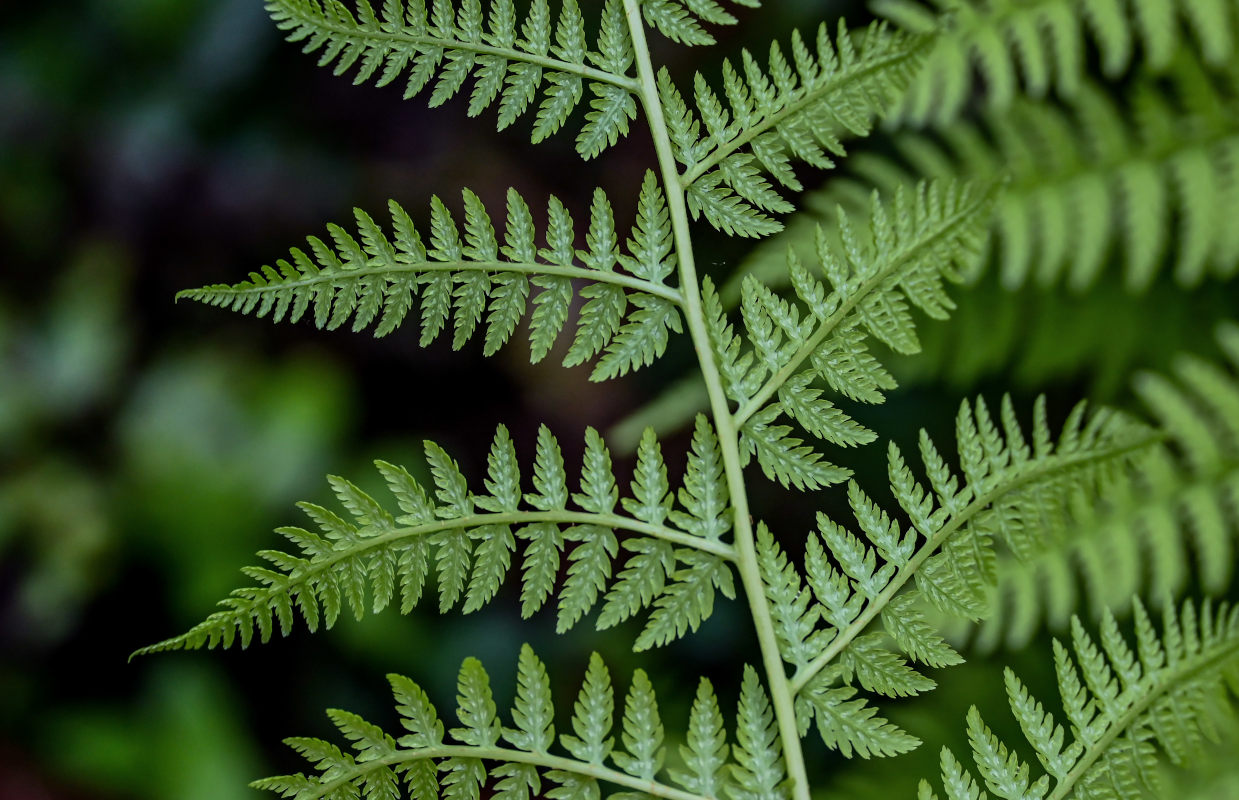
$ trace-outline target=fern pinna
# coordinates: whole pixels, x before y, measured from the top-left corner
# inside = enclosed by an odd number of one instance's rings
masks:
[[[561,633],[590,617],[600,630],[637,618],[636,651],[659,647],[699,629],[718,603],[744,597],[759,647],[743,674],[730,727],[710,682],[701,679],[683,734],[666,735],[650,676],[637,669],[620,706],[609,670],[595,653],[568,720],[556,712],[548,671],[527,644],[520,652],[511,722],[500,718],[484,667],[471,658],[459,670],[457,726],[447,730],[428,694],[408,677],[390,676],[403,733],[395,734],[344,710],[328,712],[353,752],[314,738],[288,740],[315,769],[255,784],[295,799],[418,797],[597,800],[601,786],[668,800],[809,800],[808,752],[827,747],[845,758],[899,756],[921,743],[875,705],[875,698],[911,698],[935,688],[934,671],[960,664],[978,620],[981,640],[1029,638],[1043,615],[1055,622],[1074,612],[1076,570],[1097,581],[1102,543],[1148,537],[1157,595],[1183,590],[1182,520],[1190,523],[1206,588],[1221,593],[1230,579],[1227,518],[1239,448],[1239,391],[1231,374],[1197,359],[1181,362],[1182,391],[1160,377],[1139,381],[1152,418],[1079,405],[1059,423],[1039,399],[1028,422],[1013,399],[963,401],[949,452],[922,430],[915,460],[888,442],[888,485],[866,489],[843,460],[879,437],[853,409],[883,402],[897,383],[882,354],[919,352],[918,316],[945,321],[955,306],[949,289],[994,266],[1012,289],[1030,281],[1088,289],[1109,260],[1119,260],[1130,288],[1145,288],[1169,258],[1180,283],[1233,274],[1239,252],[1231,213],[1237,206],[1234,45],[1239,14],[1229,2],[1011,0],[952,4],[949,13],[908,0],[876,0],[880,21],[858,31],[826,23],[686,81],[653,63],[648,32],[680,45],[710,45],[757,0],[611,0],[582,9],[576,0],[385,0],[267,0],[275,24],[337,74],[382,86],[398,81],[436,106],[467,90],[470,117],[495,109],[500,130],[527,116],[535,144],[573,122],[579,156],[596,158],[644,116],[657,158],[633,192],[633,229],[617,230],[613,199],[596,189],[583,222],[552,196],[540,230],[528,199],[510,189],[502,215],[465,189],[460,205],[431,197],[426,226],[393,201],[384,225],[364,211],[241,282],[184,291],[182,297],[266,318],[389,335],[417,312],[423,347],[449,332],[454,349],[477,345],[491,356],[527,327],[532,361],[542,361],[569,328],[564,367],[589,365],[592,381],[615,380],[662,357],[677,336],[692,344],[704,390],[681,475],[671,475],[655,430],[642,434],[624,487],[605,436],[588,428],[579,469],[568,469],[557,434],[542,426],[526,467],[507,428],[499,425],[480,480],[432,441],[424,445],[429,482],[400,466],[377,461],[391,498],[370,496],[347,478],[329,478],[341,510],[301,504],[312,526],[280,528],[292,551],[263,550],[244,587],[190,631],[138,652],[251,644],[303,624],[311,630],[396,605],[472,613],[495,600],[504,581],[519,583],[522,616],[551,612]],[[1236,615],[1226,605],[1166,605],[1161,635],[1137,602],[1135,654],[1106,610],[1099,650],[1073,617],[1074,662],[1061,644],[1054,658],[1070,732],[1008,673],[1012,708],[1047,774],[1040,778],[972,712],[967,723],[980,781],[947,749],[941,762],[947,798],[1138,797],[1158,746],[1176,761],[1198,749],[1206,703],[1235,685]],[[894,133],[892,156],[867,154],[808,202],[821,211],[784,223],[808,168],[832,168],[854,141],[910,122],[939,124],[938,132]],[[787,492],[843,494],[851,521],[821,510],[807,538],[749,500],[748,483],[765,478]],[[729,237],[770,238],[722,288],[696,268],[693,221]],[[1098,611],[1143,590],[1134,556],[1118,593],[1093,590]],[[1095,46],[1100,75],[1088,77],[1083,45]],[[1221,342],[1234,361],[1237,334],[1225,328]],[[1008,115],[970,119],[973,104]]]

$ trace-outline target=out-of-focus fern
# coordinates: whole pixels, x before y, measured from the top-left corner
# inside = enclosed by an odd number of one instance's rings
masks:
[[[1087,83],[1078,89],[1078,102],[1068,112],[1049,105],[1021,101],[977,124],[965,121],[934,134],[908,134],[894,139],[899,160],[862,153],[848,162],[859,181],[835,181],[807,201],[811,212],[791,222],[785,234],[755,249],[744,269],[761,278],[777,280],[787,246],[810,252],[815,223],[832,216],[837,205],[863,212],[863,199],[874,186],[885,192],[926,178],[972,180],[1010,179],[995,210],[993,260],[1008,289],[1034,283],[1044,287],[1063,282],[1077,291],[1089,288],[1110,261],[1116,262],[1131,290],[1145,290],[1163,268],[1170,267],[1181,286],[1196,286],[1208,276],[1227,278],[1239,267],[1239,230],[1230,222],[1239,216],[1239,70],[1231,69],[1222,77],[1206,75],[1192,59],[1180,59],[1168,85],[1141,82],[1127,92],[1133,109],[1122,112],[1100,87]],[[734,297],[737,286],[724,293]]]
[[[1070,522],[1042,541],[1045,547],[1017,559],[1008,555],[998,562],[993,616],[977,632],[979,646],[1024,646],[1042,621],[1059,630],[1085,599],[1095,615],[1140,594],[1155,598],[1183,593],[1191,576],[1207,593],[1223,592],[1232,579],[1239,540],[1239,521],[1233,501],[1239,496],[1239,378],[1239,327],[1229,325],[1220,330],[1220,341],[1229,357],[1229,370],[1197,358],[1183,356],[1176,365],[1177,383],[1154,373],[1141,375],[1135,386],[1166,442],[1133,460],[1130,470],[1114,475],[1099,493],[1100,501],[1077,504]]]
[[[977,776],[948,750],[942,752],[942,779],[947,800],[983,800],[988,793],[1012,800],[1061,800],[1072,797],[1136,800],[1147,797],[1146,788],[1157,792],[1157,755],[1163,753],[1176,763],[1184,763],[1203,751],[1220,705],[1228,705],[1239,678],[1239,611],[1224,604],[1215,609],[1207,601],[1199,607],[1187,602],[1180,611],[1167,604],[1160,636],[1141,605],[1135,607],[1135,649],[1134,653],[1112,615],[1103,617],[1099,647],[1076,618],[1072,625],[1074,660],[1065,644],[1054,642],[1054,663],[1068,727],[1042,706],[1010,669],[1005,676],[1013,713],[1045,773],[1036,775],[1017,750],[993,735],[975,705],[968,714],[968,732]],[[928,783],[921,784],[920,800],[937,800]]]
[[[1055,383],[1081,386],[1086,396],[1105,403],[1124,399],[1132,372],[1139,368],[1164,368],[1181,352],[1209,350],[1212,339],[1200,319],[1224,319],[1231,314],[1239,297],[1233,285],[1206,284],[1184,292],[1164,279],[1143,295],[1134,298],[1114,273],[1107,273],[1084,295],[1063,289],[1008,291],[992,275],[960,292],[949,324],[922,327],[922,351],[912,357],[895,357],[889,367],[901,385],[942,385],[952,392],[965,392],[999,379],[1014,390],[1032,390]],[[638,439],[640,430],[629,438]]]
[[[565,357],[566,367],[601,356],[591,376],[596,380],[612,378],[653,362],[666,348],[670,334],[682,332],[680,293],[664,283],[675,268],[665,201],[652,174],[647,174],[641,193],[637,223],[628,242],[629,254],[621,254],[610,205],[602,191],[595,191],[584,251],[574,249],[577,232],[566,207],[553,195],[549,201],[545,247],[537,247],[535,225],[526,201],[514,190],[508,191],[506,229],[502,245],[481,199],[468,190],[464,191],[464,238],[446,205],[436,197],[432,201],[429,248],[406,213],[394,200],[390,205],[395,242],[363,210],[355,211],[360,241],[336,224],[328,227],[333,247],[315,236],[308,239],[311,256],[294,247],[290,260],[281,260],[235,285],[220,284],[182,292],[177,296],[262,317],[295,322],[310,311],[317,326],[331,330],[351,322],[354,333],[374,325],[376,336],[384,336],[400,326],[419,295],[421,300],[421,345],[431,344],[451,323],[453,348],[459,349],[481,328],[485,327],[485,353],[490,356],[506,343],[526,314],[532,287],[536,289],[530,321],[531,359],[536,362],[547,356],[566,323],[575,293],[573,280],[590,282],[578,292],[584,298],[573,343]]]
[[[955,121],[977,92],[975,79],[982,77],[984,104],[993,111],[1007,110],[1021,95],[1041,99],[1051,92],[1063,98],[1086,103],[1084,43],[1095,46],[1103,75],[1114,80],[1137,64],[1143,71],[1160,72],[1168,68],[1178,53],[1191,48],[1213,67],[1227,66],[1233,61],[1239,25],[1239,7],[1229,0],[959,0],[876,0],[870,5],[878,14],[912,32],[938,30],[946,11],[947,27],[939,36],[923,70],[891,118],[915,125],[941,125]]]
[[[523,492],[520,467],[507,429],[499,427],[489,457],[485,493],[473,493],[455,461],[435,443],[425,443],[426,460],[435,479],[433,497],[403,467],[377,462],[400,510],[393,512],[344,478],[331,477],[331,486],[349,518],[308,502],[300,505],[319,531],[290,527],[278,531],[301,551],[295,554],[269,550],[260,553],[272,566],[244,570],[258,585],[235,591],[215,613],[186,633],[139,652],[249,644],[256,634],[265,643],[277,627],[287,635],[299,612],[310,630],[331,626],[346,607],[359,619],[370,609],[377,613],[398,600],[404,614],[419,604],[431,575],[437,576],[438,609],[444,613],[462,603],[465,614],[492,602],[521,549],[522,614],[531,616],[553,596],[567,549],[567,575],[558,589],[557,629],[567,631],[601,601],[603,606],[596,626],[607,629],[653,607],[635,646],[639,649],[664,644],[696,629],[712,612],[716,590],[734,598],[733,549],[722,537],[732,528],[717,439],[705,417],[700,417],[681,490],[672,492],[659,444],[650,432],[642,441],[630,494],[621,500],[606,444],[593,429],[587,431],[579,492],[570,493],[559,443],[545,426],[539,433],[530,494]],[[628,535],[622,546],[630,555],[617,575],[612,564],[622,547],[617,533]]]

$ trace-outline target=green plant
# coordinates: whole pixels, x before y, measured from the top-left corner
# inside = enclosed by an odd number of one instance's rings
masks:
[[[1131,290],[1146,288],[1163,263],[1171,220],[1165,196],[1176,191],[1175,277],[1188,285],[1235,268],[1234,210],[1239,191],[1232,55],[1239,10],[1225,0],[961,2],[944,18],[904,0],[875,4],[898,24],[793,36],[761,62],[746,51],[715,80],[696,74],[690,96],[650,59],[649,30],[688,46],[712,43],[711,28],[737,19],[716,0],[607,0],[589,21],[572,0],[554,15],[546,3],[388,0],[377,13],[366,1],[268,0],[275,22],[339,74],[355,68],[355,83],[406,80],[410,97],[429,85],[434,106],[472,85],[470,115],[497,104],[500,129],[532,110],[535,143],[564,128],[589,93],[575,148],[588,160],[616,142],[643,111],[658,160],[641,182],[632,232],[617,232],[610,199],[596,190],[584,226],[553,196],[540,232],[526,198],[509,190],[502,237],[479,196],[463,192],[463,231],[446,202],[431,199],[428,239],[396,203],[387,229],[359,210],[354,234],[338,226],[240,284],[207,286],[181,296],[261,316],[390,334],[419,300],[422,344],[450,331],[456,349],[480,335],[487,355],[506,345],[527,316],[532,360],[549,356],[578,294],[582,302],[564,365],[592,364],[593,380],[617,379],[662,357],[675,334],[691,340],[705,393],[680,481],[671,481],[655,431],[640,436],[631,484],[621,493],[604,436],[589,428],[575,493],[555,434],[541,428],[532,470],[522,470],[508,429],[498,427],[480,491],[441,447],[426,443],[429,490],[403,468],[379,461],[397,510],[335,476],[330,482],[346,514],[303,503],[315,530],[281,528],[295,552],[262,551],[269,565],[245,570],[253,582],[189,632],[139,652],[235,645],[290,631],[299,615],[310,630],[398,603],[406,613],[433,592],[441,612],[486,606],[517,563],[525,617],[554,601],[561,633],[597,609],[599,629],[641,618],[634,649],[657,648],[698,629],[720,595],[747,603],[761,655],[745,669],[731,736],[710,682],[701,681],[674,767],[649,676],[635,672],[616,735],[613,678],[595,654],[565,733],[558,738],[548,671],[529,647],[521,651],[511,729],[499,722],[486,671],[472,658],[459,671],[459,726],[447,731],[423,689],[406,677],[390,677],[405,733],[397,738],[347,711],[329,712],[355,753],[315,739],[288,740],[318,771],[260,781],[258,785],[292,797],[432,797],[475,800],[486,785],[503,797],[597,798],[600,783],[669,800],[809,798],[806,736],[848,757],[898,756],[920,741],[876,712],[871,698],[917,696],[935,687],[928,673],[963,661],[940,617],[975,622],[995,613],[994,596],[1039,564],[1072,559],[1082,535],[1104,529],[1133,560],[1143,527],[1096,520],[1183,514],[1196,532],[1206,589],[1226,588],[1234,526],[1226,518],[1239,439],[1239,381],[1223,367],[1187,364],[1188,396],[1151,377],[1142,384],[1155,421],[1079,405],[1058,425],[1039,400],[1028,425],[1010,398],[961,404],[952,456],[921,432],[918,465],[888,444],[889,487],[899,510],[872,498],[836,460],[877,438],[850,410],[882,402],[897,382],[870,349],[873,344],[907,356],[920,350],[915,314],[945,320],[954,306],[945,285],[971,280],[995,262],[1009,285],[1067,279],[1083,292],[1110,259],[1122,263]],[[1160,639],[1136,606],[1137,658],[1107,615],[1100,650],[1072,623],[1082,685],[1063,647],[1055,654],[1072,740],[1013,677],[1008,680],[1015,713],[1049,777],[1030,782],[1028,766],[971,714],[968,727],[981,784],[949,752],[942,757],[947,798],[1009,797],[1137,797],[1156,743],[1177,761],[1197,750],[1207,708],[1239,668],[1236,615],[1207,604],[1168,610]],[[871,156],[864,192],[844,192],[817,224],[796,223],[775,240],[777,270],[747,268],[720,293],[694,260],[694,220],[734,237],[774,236],[802,186],[795,164],[832,167],[847,139],[867,136],[879,120],[926,119],[932,106],[943,133],[900,135],[906,165]],[[751,504],[747,485],[763,476],[789,492],[817,492],[843,482],[858,534],[823,512],[802,547]],[[1079,54],[1083,29],[1092,32],[1105,78],[1131,78],[1109,90],[1133,105],[1138,134],[1089,87]],[[1153,535],[1158,592],[1184,589],[1186,557],[1174,521]],[[1016,603],[1065,620],[1077,605],[1069,566],[1046,593],[1025,590]],[[984,68],[987,104],[1026,123],[953,121],[972,104],[971,66],[971,56]],[[1008,148],[1052,152],[1058,172],[1014,164]],[[1155,98],[1159,81],[1172,80],[1188,114],[1175,115]],[[1122,604],[1143,587],[1139,580],[1104,604]],[[987,247],[991,219],[998,219],[1001,248]],[[949,158],[930,149],[933,136],[951,143]],[[1109,250],[1120,229],[1128,245],[1116,259]],[[1239,367],[1233,329],[1222,340]]]

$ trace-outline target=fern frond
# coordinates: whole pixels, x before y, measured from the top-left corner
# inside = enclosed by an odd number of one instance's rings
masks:
[[[793,34],[789,59],[775,42],[765,70],[748,51],[743,51],[740,69],[725,61],[723,68],[724,98],[720,99],[699,73],[694,86],[695,112],[691,110],[665,70],[659,74],[659,92],[670,126],[675,156],[684,168],[682,180],[690,213],[728,234],[759,239],[783,228],[770,214],[786,214],[795,208],[776,191],[771,181],[796,191],[802,188],[791,166],[792,158],[819,168],[829,168],[843,151],[841,136],[867,136],[875,120],[912,79],[931,37],[901,35],[877,24],[856,35],[841,27],[833,42],[825,23],[818,29],[814,53],[798,32]]]
[[[956,475],[924,432],[919,445],[929,486],[918,481],[893,443],[889,450],[891,489],[912,525],[906,529],[852,482],[848,498],[862,535],[856,535],[819,513],[817,533],[806,542],[804,579],[764,528],[759,529],[758,556],[784,660],[797,670],[792,680],[802,733],[815,723],[828,746],[863,755],[893,755],[915,747],[916,741],[886,721],[856,695],[859,691],[895,697],[919,694],[934,684],[884,644],[888,636],[905,655],[930,666],[947,666],[963,660],[938,634],[917,605],[922,599],[946,614],[972,619],[984,617],[989,588],[993,581],[996,544],[1024,553],[1037,539],[1064,525],[1069,503],[1080,494],[1090,494],[1156,441],[1144,426],[1115,413],[1099,412],[1086,419],[1082,405],[1072,413],[1055,443],[1039,401],[1030,439],[1022,432],[1009,399],[1005,399],[997,420],[983,401],[962,404],[956,426],[961,475]],[[880,617],[886,633],[866,631]],[[915,578],[915,589],[903,590]]]
[[[715,44],[715,39],[705,26],[710,24],[719,25],[735,25],[738,19],[724,8],[726,4],[752,8],[760,8],[760,0],[640,0],[641,12],[647,24],[674,42],[692,46]]]
[[[663,282],[675,267],[668,250],[653,250],[645,242],[671,238],[667,216],[640,216],[630,244],[632,255],[620,254],[610,203],[599,189],[594,194],[585,250],[576,250],[573,219],[554,195],[549,200],[545,247],[537,248],[534,223],[527,203],[514,189],[508,192],[506,230],[501,244],[486,208],[474,193],[464,190],[464,236],[446,205],[436,197],[432,201],[429,248],[406,213],[395,201],[390,204],[394,241],[363,211],[356,211],[359,240],[338,225],[328,225],[331,245],[314,236],[307,239],[312,256],[297,248],[274,268],[266,266],[236,285],[219,284],[180,292],[177,297],[294,323],[312,311],[316,326],[333,330],[351,321],[355,332],[374,325],[376,337],[388,334],[403,322],[419,294],[421,302],[421,345],[426,347],[451,327],[453,348],[459,349],[484,327],[486,355],[491,355],[509,340],[532,302],[530,323],[531,359],[536,363],[548,354],[567,323],[576,279],[590,283],[579,292],[585,300],[564,365],[572,366],[600,356],[590,378],[597,381],[619,376],[653,362],[666,348],[671,334],[682,331],[680,292]],[[643,183],[640,206],[661,207],[665,202],[652,172]]]
[[[484,785],[493,785],[500,800],[526,800],[535,797],[598,799],[601,783],[665,800],[713,800],[719,793],[703,793],[699,781],[672,770],[670,780],[684,786],[683,790],[662,779],[662,728],[657,700],[647,675],[638,668],[624,703],[620,734],[623,749],[614,747],[613,722],[616,699],[609,671],[597,653],[592,654],[571,722],[572,734],[561,734],[556,748],[555,711],[548,670],[527,644],[523,646],[518,660],[517,689],[510,728],[500,724],[487,673],[477,659],[466,659],[459,672],[457,717],[462,725],[444,732],[444,724],[424,690],[406,676],[388,675],[404,733],[397,738],[352,713],[332,709],[327,713],[354,750],[348,753],[325,741],[300,738],[285,741],[310,761],[317,773],[273,777],[255,782],[252,786],[302,800],[345,797],[384,800],[405,796],[424,800],[442,795],[455,800],[478,800]],[[718,717],[717,702],[707,681],[703,681],[690,721],[689,742],[700,741],[703,717],[711,722]]]
[[[998,797],[1025,800],[1063,800],[1068,797],[1108,798],[1134,800],[1156,792],[1158,751],[1178,765],[1200,754],[1212,732],[1217,714],[1229,712],[1239,672],[1239,612],[1222,603],[1216,610],[1207,601],[1199,607],[1186,602],[1179,611],[1167,604],[1160,636],[1138,601],[1135,608],[1135,652],[1109,613],[1103,618],[1099,647],[1076,618],[1071,626],[1075,659],[1064,644],[1054,641],[1054,662],[1068,726],[1042,706],[1010,669],[1005,678],[1013,713],[1045,772],[1034,779],[1030,765],[990,730],[975,707],[968,713],[968,733],[979,784],[948,750],[942,751],[943,775],[948,800],[983,797],[980,785]],[[929,800],[937,797],[924,782],[919,796]]]
[[[769,698],[754,668],[745,664],[736,727],[735,765],[731,769],[732,786],[728,793],[732,800],[785,800],[786,793],[783,787],[785,774],[780,741]]]
[[[855,210],[873,186],[884,192],[925,179],[988,180],[1010,177],[993,218],[994,250],[979,252],[976,267],[993,260],[1005,286],[1012,289],[1031,283],[1046,287],[1062,282],[1077,292],[1089,288],[1113,261],[1132,291],[1146,290],[1163,269],[1171,269],[1177,283],[1190,288],[1210,277],[1229,278],[1239,267],[1239,235],[1231,221],[1239,215],[1239,72],[1210,77],[1190,59],[1179,59],[1168,85],[1142,81],[1128,91],[1132,109],[1121,111],[1106,92],[1090,83],[1079,87],[1077,104],[1068,112],[1046,104],[1017,102],[1000,114],[990,114],[982,124],[962,122],[933,135],[910,134],[894,139],[900,161],[863,154],[849,161],[865,186],[838,181],[808,201],[813,211],[789,222],[787,232],[754,251],[741,271],[767,280],[780,276],[786,248],[812,252],[815,222],[833,213],[836,203]]]
[[[734,598],[731,570],[734,550],[720,539],[730,515],[721,473],[699,456],[690,457],[678,508],[673,507],[671,490],[655,460],[656,442],[643,453],[632,497],[622,504],[634,517],[616,512],[619,496],[606,443],[593,429],[588,429],[579,491],[570,495],[559,443],[544,426],[539,433],[531,493],[522,493],[522,478],[509,432],[500,426],[492,445],[484,493],[474,493],[454,460],[435,443],[426,442],[426,459],[435,483],[431,493],[402,468],[377,461],[400,510],[393,513],[349,481],[333,477],[330,482],[349,518],[312,503],[300,504],[319,531],[290,527],[279,530],[300,552],[263,551],[259,554],[272,565],[243,570],[257,585],[234,591],[214,614],[185,634],[137,651],[141,654],[177,649],[247,646],[256,635],[265,643],[277,627],[286,636],[300,613],[309,629],[330,628],[344,609],[361,618],[368,610],[377,613],[398,600],[403,614],[419,604],[433,574],[441,613],[461,604],[467,614],[492,601],[521,553],[522,613],[526,618],[544,606],[553,593],[566,549],[568,574],[558,589],[558,630],[571,628],[601,600],[605,608],[598,627],[609,627],[648,608],[652,610],[637,649],[663,644],[697,628],[712,611],[715,589]],[[619,545],[618,532],[641,538],[624,542],[633,554],[615,581],[611,573]],[[702,418],[698,435],[708,440],[714,435]]]
[[[1166,438],[1163,444],[1148,451],[1107,484],[1098,502],[1077,505],[1067,526],[1045,542],[1045,546],[1022,560],[1000,559],[993,615],[977,633],[979,646],[990,648],[1000,643],[1019,647],[1028,641],[1043,621],[1058,630],[1085,601],[1095,614],[1138,595],[1155,598],[1179,595],[1193,577],[1206,592],[1223,592],[1230,583],[1239,546],[1239,520],[1234,503],[1239,484],[1239,326],[1230,323],[1219,330],[1219,340],[1230,361],[1225,367],[1194,357],[1180,357],[1175,366],[1175,380],[1146,372],[1135,384],[1155,427]]]
[[[816,237],[821,276],[811,273],[794,253],[787,255],[787,270],[799,304],[779,297],[755,279],[745,280],[741,307],[745,336],[735,333],[711,284],[703,285],[705,312],[728,396],[739,405],[735,415],[743,449],[756,455],[764,473],[786,486],[813,489],[845,479],[850,472],[828,464],[785,425],[772,424],[784,414],[812,433],[842,447],[871,441],[871,434],[822,397],[813,384],[820,380],[852,399],[878,404],[895,384],[891,376],[867,349],[870,335],[900,353],[915,352],[919,346],[910,310],[913,305],[935,318],[944,318],[952,306],[942,282],[961,278],[953,266],[979,247],[994,191],[949,183],[922,185],[913,191],[897,190],[889,203],[871,198],[872,232],[866,235],[853,227],[841,209],[838,218],[842,244],[831,244],[823,233]]]
[[[338,76],[356,66],[354,85],[373,80],[382,87],[407,74],[406,100],[434,82],[429,105],[439,106],[460,92],[471,75],[474,81],[467,113],[473,117],[499,102],[498,128],[502,131],[533,106],[541,89],[531,140],[536,143],[557,132],[584,97],[586,85],[593,96],[585,123],[577,138],[577,151],[585,158],[593,158],[628,132],[630,121],[636,117],[636,81],[628,75],[634,59],[621,0],[608,0],[603,6],[596,49],[588,49],[584,22],[577,0],[564,0],[555,20],[546,0],[534,0],[523,22],[518,19],[513,0],[420,0],[385,0],[378,15],[367,0],[355,0],[352,9],[341,0],[267,0],[267,10],[290,42],[304,42],[303,52],[320,53],[319,66],[331,66]]]
[[[980,94],[991,111],[1007,110],[1021,95],[1040,99],[1052,93],[1064,99],[1086,102],[1082,94],[1086,66],[1082,51],[1086,40],[1097,48],[1103,75],[1114,80],[1137,64],[1145,72],[1159,73],[1168,69],[1177,55],[1190,48],[1213,68],[1225,67],[1233,61],[1239,27],[1239,8],[1227,0],[1157,0],[1122,4],[1113,0],[932,0],[928,5],[920,0],[876,0],[870,5],[876,13],[910,32],[942,30],[923,68],[891,117],[915,126],[948,124],[958,118],[973,97]],[[973,82],[979,74],[985,89],[979,93]]]

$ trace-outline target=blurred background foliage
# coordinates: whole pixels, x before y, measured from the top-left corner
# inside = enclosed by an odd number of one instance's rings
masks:
[[[212,800],[255,797],[247,781],[294,765],[277,743],[284,735],[327,733],[321,708],[340,705],[385,720],[384,672],[410,673],[449,703],[458,661],[474,654],[493,666],[502,705],[520,641],[531,641],[571,691],[590,649],[601,649],[620,676],[650,666],[670,721],[687,716],[682,688],[703,672],[717,678],[724,697],[735,694],[735,654],[750,645],[741,608],[721,607],[697,638],[637,660],[612,638],[582,630],[555,638],[544,616],[522,624],[512,602],[468,618],[387,614],[310,639],[304,632],[255,651],[161,656],[127,664],[131,650],[187,628],[239,582],[238,567],[275,541],[271,528],[295,521],[294,500],[325,500],[328,471],[377,484],[367,462],[377,456],[421,470],[419,440],[433,435],[477,474],[496,423],[508,424],[525,453],[540,421],[577,443],[585,425],[613,426],[664,390],[692,357],[685,349],[633,378],[600,387],[585,381],[587,370],[530,365],[521,351],[484,361],[479,348],[419,350],[410,330],[380,341],[267,323],[171,302],[176,289],[237,277],[358,206],[377,209],[390,197],[415,209],[468,185],[490,202],[511,185],[532,196],[556,193],[579,215],[594,184],[621,198],[634,196],[650,147],[636,134],[600,161],[582,167],[564,136],[536,149],[466,118],[462,102],[434,112],[390,89],[354,88],[282,44],[257,0],[50,0],[0,9],[0,554],[0,799],[105,798]],[[922,424],[941,437],[964,394],[1048,391],[1060,415],[1081,392],[1123,406],[1132,370],[1159,367],[1177,350],[1210,351],[1210,321],[1234,307],[1232,291],[1210,284],[1193,293],[1158,286],[1137,301],[1108,283],[1079,298],[1044,290],[1010,294],[985,282],[963,297],[956,322],[926,327],[927,355],[898,364],[906,389],[862,418],[890,438],[909,443]],[[1002,706],[1000,663],[1014,662],[1036,687],[1041,641],[1027,655],[1004,653],[949,671],[930,698],[894,708],[895,719],[928,742],[958,744],[968,704]],[[916,777],[931,773],[937,746],[878,768],[818,759],[817,770],[835,775],[830,797],[910,797]],[[857,12],[859,3],[782,0],[733,33],[722,50],[767,39],[822,17]],[[1221,769],[1183,783],[1183,797],[1238,797],[1234,772]],[[721,276],[736,264],[726,243],[707,239],[700,261]],[[851,455],[861,480],[885,472],[879,447]],[[814,505],[799,497],[780,522],[791,529],[809,524]],[[668,46],[657,57],[683,72],[698,54]],[[685,448],[682,434],[666,444],[669,455]],[[769,510],[785,496],[757,493]]]

